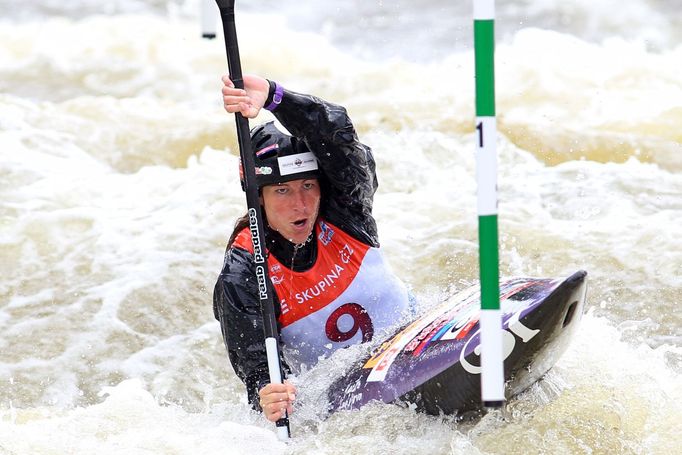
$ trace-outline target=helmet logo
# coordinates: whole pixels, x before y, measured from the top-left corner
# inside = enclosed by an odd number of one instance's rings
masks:
[[[259,150],[255,152],[256,157],[262,159],[268,156],[274,154],[269,152],[276,151],[279,147],[278,143],[274,143]]]
[[[269,175],[273,172],[271,167],[267,166],[263,166],[259,167],[256,167],[255,172],[258,175]]]
[[[297,154],[282,157],[278,157],[278,163],[280,174],[282,176],[318,170],[317,160],[312,152],[305,152]]]

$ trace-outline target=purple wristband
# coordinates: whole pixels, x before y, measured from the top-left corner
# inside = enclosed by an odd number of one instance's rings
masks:
[[[264,108],[269,111],[273,111],[278,107],[282,100],[283,96],[283,87],[278,84],[274,82],[275,86],[275,90],[273,94],[273,98],[271,103],[267,106]]]

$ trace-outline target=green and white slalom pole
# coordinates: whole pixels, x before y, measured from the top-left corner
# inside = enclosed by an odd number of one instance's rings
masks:
[[[216,5],[213,0],[202,0],[200,13],[202,37],[208,39],[214,39],[216,35],[217,14]]]
[[[504,384],[502,319],[499,294],[499,260],[498,243],[496,129],[494,77],[494,25],[495,5],[494,0],[473,0],[474,12],[474,37],[476,92],[476,128],[477,136],[476,157],[477,197],[479,232],[479,254],[481,297],[480,333],[481,339],[481,389],[483,406],[490,408],[499,408],[505,403]]]

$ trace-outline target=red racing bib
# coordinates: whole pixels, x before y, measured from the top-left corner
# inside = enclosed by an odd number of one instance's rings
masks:
[[[404,284],[393,273],[378,248],[371,247],[357,240],[324,220],[318,220],[316,226],[317,258],[313,267],[304,272],[296,272],[280,263],[272,254],[268,256],[269,275],[281,306],[281,313],[278,321],[281,329],[280,336],[284,346],[284,354],[290,366],[298,370],[302,364],[311,366],[337,349],[357,343],[369,341],[379,334],[396,325],[411,309],[410,296]],[[248,251],[252,251],[250,232],[246,228],[236,238],[234,244]]]

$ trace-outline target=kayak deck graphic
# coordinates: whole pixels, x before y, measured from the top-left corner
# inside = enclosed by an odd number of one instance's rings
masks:
[[[419,410],[432,414],[453,414],[480,408],[480,290],[477,284],[456,294],[399,330],[366,359],[357,362],[346,375],[333,383],[329,390],[330,411],[357,409],[369,402],[376,400],[384,402],[404,401],[415,404]],[[554,365],[566,348],[583,312],[586,289],[586,272],[580,270],[566,279],[534,278],[515,278],[500,282],[500,297],[503,326],[505,394],[509,398],[523,391],[540,378]]]

